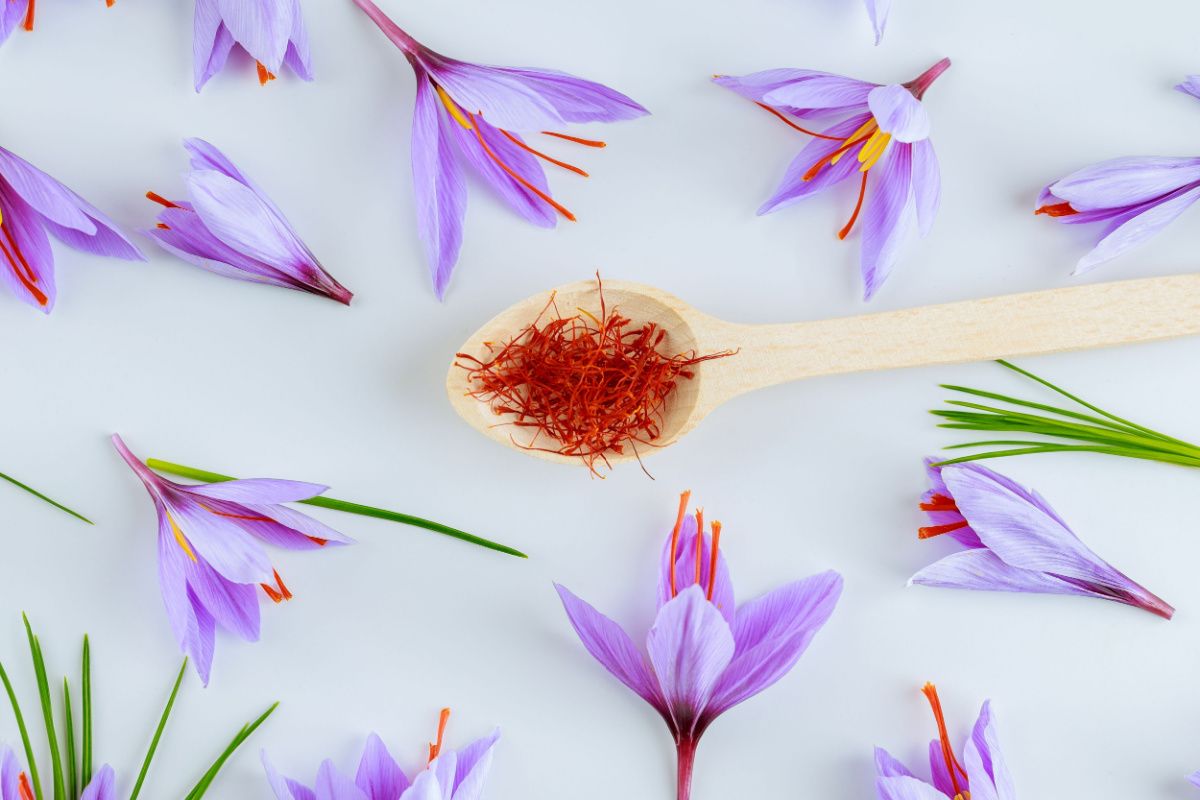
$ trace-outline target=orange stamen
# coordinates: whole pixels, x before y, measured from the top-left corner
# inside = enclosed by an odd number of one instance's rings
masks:
[[[573,142],[585,146],[597,148],[603,148],[607,146],[605,142],[597,140],[592,140],[576,137],[570,135],[548,131],[543,131],[542,134]]]
[[[38,279],[25,258],[19,246],[12,235],[6,223],[0,223],[0,228],[3,232],[8,243],[0,242],[0,250],[5,256],[17,278],[33,296],[40,306],[46,306],[49,301],[48,295],[36,286]]]
[[[710,602],[713,600],[718,563],[719,546],[722,526],[719,521],[712,522],[712,540],[709,571],[710,569],[707,591],[707,598]]]
[[[940,511],[958,511],[958,507],[953,499],[939,493],[935,493],[930,498],[930,502],[924,502],[919,505],[920,509],[927,512]]]
[[[694,571],[695,575],[694,585],[701,585],[701,567],[703,559],[703,538],[704,524],[703,509],[698,509],[695,514],[696,524],[696,538],[695,567]]]
[[[755,104],[774,115],[789,126],[798,131],[814,137],[824,139],[836,141],[841,141],[840,137],[831,136],[804,128],[798,125],[779,111],[763,103],[757,103]]]
[[[22,772],[19,776],[19,783],[18,787],[20,800],[35,800],[32,789],[30,785],[28,776]]]
[[[959,783],[957,773],[961,773],[965,779],[966,773],[956,760],[949,738],[943,712],[936,688],[932,683],[927,683],[922,690],[930,704],[937,724],[943,755],[953,788],[955,800],[962,798],[966,800],[969,796],[963,792]]]
[[[918,532],[918,538],[922,540],[932,538],[957,530],[967,527],[970,524],[965,520],[944,525],[921,527]]]
[[[568,210],[544,192],[534,186],[514,171],[494,153],[483,138],[479,125],[475,125],[473,129],[477,139],[486,155],[507,174],[523,186],[571,221],[576,221],[576,217]]]
[[[27,31],[33,31],[34,29],[36,0],[28,0],[27,12],[23,24],[24,29]]]
[[[179,205],[171,201],[152,191],[146,193],[147,200],[148,199],[163,206],[169,208],[180,208]]]
[[[293,599],[293,595],[284,583],[277,570],[273,570],[274,579],[276,583],[276,587],[272,587],[268,584],[259,584],[266,594],[274,603],[279,604],[285,601]]]
[[[260,84],[265,86],[268,82],[276,79],[276,76],[269,71],[261,62],[256,62],[257,67],[258,77]]]
[[[686,507],[689,501],[691,490],[681,493],[677,518],[672,532],[670,554],[669,574],[670,594],[673,599],[677,595],[676,572],[676,564],[679,536],[683,520],[686,513]]]
[[[1072,207],[1069,202],[1061,203],[1043,206],[1039,208],[1035,211],[1035,215],[1040,215],[1044,214],[1053,217],[1071,216],[1080,213]]]
[[[444,734],[451,712],[451,708],[443,708],[440,713],[436,741],[435,743],[430,743],[428,751],[429,752],[428,761],[431,762],[437,758],[442,750]]]
[[[520,139],[506,130],[501,129],[501,132],[511,141],[526,151],[555,165],[576,173],[584,177],[589,177],[588,173],[581,169],[573,165],[556,159],[529,146]]]
[[[852,214],[846,225],[839,231],[838,236],[840,240],[844,240],[850,232],[855,224],[863,207],[869,171],[863,171],[857,202]]]

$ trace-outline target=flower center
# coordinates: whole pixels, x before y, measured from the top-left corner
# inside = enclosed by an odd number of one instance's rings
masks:
[[[922,502],[919,506],[922,511],[931,512],[951,512],[960,513],[954,499],[936,492],[928,502]],[[967,527],[969,523],[965,518],[957,522],[940,525],[921,527],[918,532],[919,539],[927,539]]]
[[[953,800],[970,800],[970,793],[963,786],[967,779],[967,775],[965,771],[957,761],[950,743],[943,712],[936,688],[932,683],[927,683],[922,690],[930,704],[938,729],[942,752],[948,774],[955,794]],[[961,774],[963,783],[958,780]]]
[[[694,562],[694,585],[704,588],[707,599],[711,602],[714,595],[722,525],[719,521],[712,521],[711,526],[711,535],[712,539],[708,556],[708,579],[706,584],[702,583],[705,556],[704,549],[704,517],[702,508],[695,511],[696,531]],[[683,522],[686,517],[686,507],[690,497],[690,490],[681,494],[678,514],[672,533],[669,560],[669,579],[671,598],[678,596],[677,571],[677,557],[679,553],[679,538]]]
[[[838,237],[843,240],[848,236],[858,219],[864,204],[868,173],[878,162],[885,152],[892,138],[891,134],[881,130],[875,118],[871,118],[848,136],[841,139],[824,135],[820,138],[841,141],[841,145],[815,162],[803,176],[805,183],[815,178],[825,169],[837,164],[852,150],[858,147],[857,159],[860,164],[861,181],[855,207],[847,223],[838,233]],[[805,130],[794,125],[799,130]]]
[[[436,742],[429,743],[428,748],[428,762],[431,762],[439,756],[442,749],[445,730],[451,713],[451,708],[443,708],[440,713],[436,738]]]

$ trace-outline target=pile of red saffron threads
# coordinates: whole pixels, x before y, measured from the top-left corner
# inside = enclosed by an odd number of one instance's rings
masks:
[[[638,326],[605,303],[602,283],[597,275],[601,309],[598,317],[584,310],[566,318],[559,312],[554,296],[531,323],[503,345],[489,344],[490,356],[486,361],[458,352],[456,365],[468,371],[469,395],[488,404],[496,415],[506,418],[502,424],[536,431],[527,444],[511,439],[517,447],[580,458],[597,478],[600,466],[611,467],[606,454],[623,454],[628,446],[638,456],[637,445],[654,446],[660,434],[665,408],[680,379],[693,379],[695,365],[734,354],[730,351],[700,356],[694,352],[666,355],[659,350],[668,332],[653,321]]]

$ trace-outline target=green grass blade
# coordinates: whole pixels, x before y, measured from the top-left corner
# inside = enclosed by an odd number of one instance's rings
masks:
[[[90,525],[94,524],[91,520],[77,512],[27,485],[4,473],[0,473],[0,479],[9,483],[25,491],[43,501]]]
[[[131,795],[130,800],[136,800],[140,793],[171,713],[189,662],[185,656],[166,705],[163,711],[150,744]]]
[[[81,768],[82,784],[85,788],[92,780],[93,723],[90,645],[89,638],[85,633],[83,642],[82,665],[82,715]]]
[[[67,770],[67,787],[69,800],[79,800],[80,788],[78,781],[78,768],[75,733],[70,690],[68,679],[64,677],[63,682],[63,694],[65,725],[65,750]]]
[[[1023,400],[1000,394],[951,384],[942,384],[941,388],[951,391],[1042,411],[1123,431],[1138,434],[1146,434],[1145,430],[1140,428],[1101,417],[1072,411],[1045,404]]]
[[[276,702],[253,722],[243,726],[230,743],[192,790],[186,796],[185,800],[198,800],[203,797],[227,761],[234,753],[273,713],[280,703]]]
[[[52,702],[44,660],[39,640],[34,634],[27,616],[22,614],[27,634],[44,720],[52,767],[54,800],[65,800],[65,790],[63,769],[57,734],[54,721]]]
[[[27,764],[33,787],[35,798],[43,798],[39,773],[28,731],[20,706],[7,673],[1,662],[0,665],[0,680],[3,684],[11,705],[25,753]]]
[[[390,521],[421,528],[519,558],[529,558],[525,553],[507,546],[433,521],[402,513],[325,497],[315,497],[298,502],[307,505]],[[210,472],[156,459],[149,459],[146,463],[151,469],[177,476],[205,482],[223,482],[237,479],[230,476]]]

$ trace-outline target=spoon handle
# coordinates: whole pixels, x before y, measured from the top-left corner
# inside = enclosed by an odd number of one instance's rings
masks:
[[[732,326],[721,332],[714,331],[713,344],[721,343],[721,334],[742,350],[736,359],[738,370],[718,371],[726,397],[757,388],[803,378],[854,372],[1007,358],[1164,339],[1200,333],[1200,273],[1079,286],[923,307],[890,312],[786,325]]]

